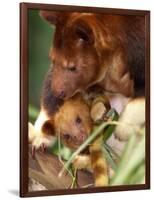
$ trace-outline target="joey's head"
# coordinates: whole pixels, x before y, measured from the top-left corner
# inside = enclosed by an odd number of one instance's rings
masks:
[[[60,108],[59,112],[56,113],[55,117],[55,121],[56,133],[59,134],[62,141],[65,145],[72,149],[77,149],[87,138],[91,131],[92,127],[92,122],[91,120],[89,107],[82,99],[78,98],[74,97],[66,101],[62,107]]]

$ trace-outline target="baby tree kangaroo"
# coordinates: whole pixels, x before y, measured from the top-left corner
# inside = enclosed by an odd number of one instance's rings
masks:
[[[70,148],[70,149],[75,150],[87,139],[89,135],[92,131],[94,126],[94,122],[103,118],[105,114],[110,107],[110,105],[106,98],[100,98],[95,104],[90,101],[85,100],[81,95],[76,95],[71,98],[65,101],[63,105],[59,109],[56,113],[43,124],[42,127],[41,137],[35,134],[34,130],[30,124],[29,134],[31,131],[30,138],[32,145],[36,145],[36,148],[40,146],[42,142],[46,145],[50,145],[53,141],[49,141],[55,137],[59,137],[63,144]],[[81,169],[86,168],[92,170],[93,174],[94,174],[95,186],[103,186],[108,185],[108,166],[105,158],[102,152],[102,135],[98,136],[92,144],[90,144],[87,150],[90,153],[85,153],[83,152],[76,157],[73,164],[76,169]]]

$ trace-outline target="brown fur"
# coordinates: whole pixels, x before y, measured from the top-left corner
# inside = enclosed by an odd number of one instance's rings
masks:
[[[120,93],[126,96],[135,96],[140,93],[144,93],[145,50],[145,24],[144,17],[115,15],[96,14],[88,13],[70,13],[64,12],[64,13],[45,11],[41,11],[40,13],[42,17],[52,24],[56,25],[53,46],[49,54],[53,64],[52,68],[52,73],[49,72],[51,77],[50,88],[54,96],[67,99],[79,91],[84,91],[93,85],[97,84],[104,90],[116,93]],[[45,101],[41,105],[46,106]]]
[[[108,167],[107,162],[102,150],[102,143],[103,139],[101,134],[100,136],[96,138],[92,144],[91,144],[89,148],[90,152],[91,160],[91,166],[93,170],[95,182],[95,186],[104,186],[108,185],[109,180],[108,173]]]

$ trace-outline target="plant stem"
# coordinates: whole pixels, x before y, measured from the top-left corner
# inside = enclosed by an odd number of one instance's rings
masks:
[[[103,145],[102,150],[106,158],[108,163],[110,164],[112,169],[115,171],[117,167],[114,161],[109,153]]]
[[[115,158],[117,160],[118,159],[119,161],[120,157],[115,151],[114,151],[112,147],[111,147],[106,143],[104,143],[104,146],[107,151],[110,152],[112,158]]]

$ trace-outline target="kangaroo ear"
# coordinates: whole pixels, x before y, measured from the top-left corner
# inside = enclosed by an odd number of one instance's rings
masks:
[[[51,24],[56,25],[59,23],[61,23],[67,18],[68,14],[69,13],[54,11],[49,11],[41,10],[39,13],[41,17]]]
[[[55,136],[55,132],[53,120],[50,119],[50,120],[45,121],[43,125],[42,126],[42,130],[43,134],[45,134],[51,136]]]

